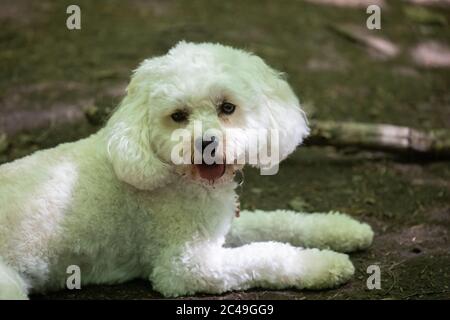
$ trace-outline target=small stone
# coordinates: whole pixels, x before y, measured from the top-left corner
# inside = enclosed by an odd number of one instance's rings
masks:
[[[250,191],[255,194],[260,194],[262,193],[262,189],[258,188],[251,188]]]
[[[303,212],[312,210],[311,209],[311,205],[306,202],[305,200],[300,197],[294,197],[288,204],[288,206],[292,209],[296,211]]]

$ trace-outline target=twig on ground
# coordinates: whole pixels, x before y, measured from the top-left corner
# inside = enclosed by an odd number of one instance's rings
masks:
[[[440,129],[431,130],[426,132],[407,127],[382,124],[377,124],[346,122],[320,121],[311,121],[311,134],[306,141],[306,145],[327,145],[339,147],[355,147],[364,149],[377,150],[401,154],[425,155],[449,159],[450,157],[450,130]]]

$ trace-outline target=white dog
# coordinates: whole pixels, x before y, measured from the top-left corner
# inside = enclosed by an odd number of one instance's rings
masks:
[[[193,294],[199,292],[214,294],[257,287],[273,289],[294,288],[320,289],[334,287],[347,281],[354,274],[354,268],[347,255],[329,250],[347,252],[368,247],[373,239],[372,228],[340,213],[318,214],[304,214],[281,210],[274,212],[241,212],[240,218],[235,218],[236,204],[234,174],[243,166],[227,162],[223,164],[173,164],[171,155],[176,142],[171,137],[172,131],[182,128],[191,131],[194,121],[201,121],[203,127],[223,130],[228,128],[277,130],[279,134],[279,155],[281,160],[291,153],[308,133],[307,123],[296,96],[283,78],[255,55],[217,44],[196,44],[181,42],[166,55],[144,61],[134,74],[121,104],[103,129],[86,139],[42,151],[0,167],[0,298],[13,299],[27,298],[29,293],[65,288],[68,266],[75,265],[81,269],[81,284],[114,284],[137,278],[147,278],[156,290],[168,297]],[[246,144],[243,134],[226,141],[226,148]]]

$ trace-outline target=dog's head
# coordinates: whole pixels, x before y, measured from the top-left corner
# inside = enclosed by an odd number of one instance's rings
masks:
[[[245,162],[258,167],[272,168],[293,151],[308,133],[306,119],[297,98],[280,73],[267,66],[261,58],[243,51],[217,44],[197,44],[181,42],[163,56],[145,60],[135,72],[127,89],[127,94],[118,109],[107,124],[108,142],[108,152],[117,176],[122,180],[140,189],[149,190],[175,177],[207,184],[212,181],[217,184],[231,180],[234,173]]]

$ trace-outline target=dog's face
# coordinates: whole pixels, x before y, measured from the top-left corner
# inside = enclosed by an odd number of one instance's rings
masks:
[[[226,183],[232,179],[234,172],[242,167],[244,162],[257,166],[273,167],[290,154],[308,133],[306,120],[295,95],[278,73],[269,67],[258,57],[242,51],[216,44],[196,44],[181,42],[166,55],[144,61],[136,71],[127,89],[127,94],[118,110],[112,117],[107,126],[109,155],[118,178],[140,189],[151,189],[174,177],[182,176],[186,180],[202,183]]]

